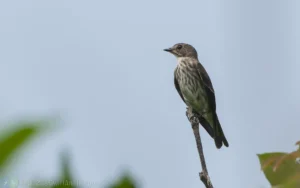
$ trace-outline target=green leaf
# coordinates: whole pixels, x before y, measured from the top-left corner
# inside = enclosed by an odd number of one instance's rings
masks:
[[[59,179],[54,181],[48,181],[42,180],[38,181],[41,182],[40,185],[36,185],[32,187],[35,188],[75,188],[79,186],[79,182],[75,181],[74,180],[71,170],[70,163],[69,155],[68,152],[64,151],[65,152],[62,152],[60,156],[61,160],[61,171],[59,177]]]
[[[287,183],[275,186],[271,187],[274,188],[299,188],[300,186],[300,179],[291,179],[293,180],[289,180]]]
[[[63,152],[61,155],[61,164],[62,168],[61,171],[62,171],[60,176],[61,176],[59,181],[58,182],[57,180],[58,184],[53,186],[52,188],[75,188],[77,187],[76,183],[77,184],[74,180],[71,172],[69,156],[67,152]]]
[[[298,145],[298,150],[300,153],[300,141],[298,141],[298,143],[297,141],[295,145]]]
[[[22,122],[15,124],[17,125],[11,125],[14,127],[7,130],[1,130],[0,141],[0,174],[3,173],[9,162],[9,159],[28,142],[39,134],[44,131],[46,127],[44,125],[47,123],[44,121],[34,121],[30,122]]]
[[[126,174],[124,175],[118,180],[114,183],[107,188],[137,188],[136,184],[133,179],[128,175]]]
[[[290,154],[286,153],[282,153],[276,152],[278,153],[270,153],[258,154],[258,158],[259,158],[262,169],[266,177],[272,186],[277,188],[279,185],[279,187],[291,182],[291,178],[296,176],[300,171],[300,165],[296,164],[295,160],[290,159],[288,158],[285,160],[281,160],[284,156],[285,157]],[[274,164],[275,166],[279,160],[280,162],[281,159],[280,166],[274,171]]]

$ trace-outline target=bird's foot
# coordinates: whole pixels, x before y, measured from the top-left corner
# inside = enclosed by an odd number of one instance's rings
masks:
[[[193,124],[199,124],[199,120],[197,116],[193,116],[191,117],[190,118],[190,122]]]
[[[189,109],[191,108],[187,108],[186,115],[188,119],[191,123],[191,124],[195,125],[196,123],[198,126],[199,123],[199,119],[202,117],[198,117],[200,116],[192,112],[193,111]]]

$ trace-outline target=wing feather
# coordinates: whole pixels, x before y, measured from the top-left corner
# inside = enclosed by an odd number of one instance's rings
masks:
[[[199,75],[202,80],[205,87],[205,88],[208,98],[210,105],[213,111],[215,112],[216,109],[215,94],[212,83],[209,76],[206,71],[202,65],[203,64],[197,63],[197,68]]]

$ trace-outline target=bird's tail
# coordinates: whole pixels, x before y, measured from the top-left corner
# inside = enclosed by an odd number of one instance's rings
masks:
[[[229,147],[228,141],[227,140],[222,129],[220,122],[219,122],[217,114],[215,114],[215,120],[214,124],[215,122],[214,131],[214,138],[216,147],[219,149],[221,148],[223,144],[227,147]]]

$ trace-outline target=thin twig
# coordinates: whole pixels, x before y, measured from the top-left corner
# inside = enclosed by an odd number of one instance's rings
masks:
[[[204,184],[206,187],[207,188],[213,188],[213,186],[210,180],[208,172],[206,165],[201,139],[199,129],[199,117],[189,110],[189,108],[188,107],[186,114],[191,124],[195,138],[199,155],[200,160],[202,168],[202,172],[199,173],[200,179]]]

